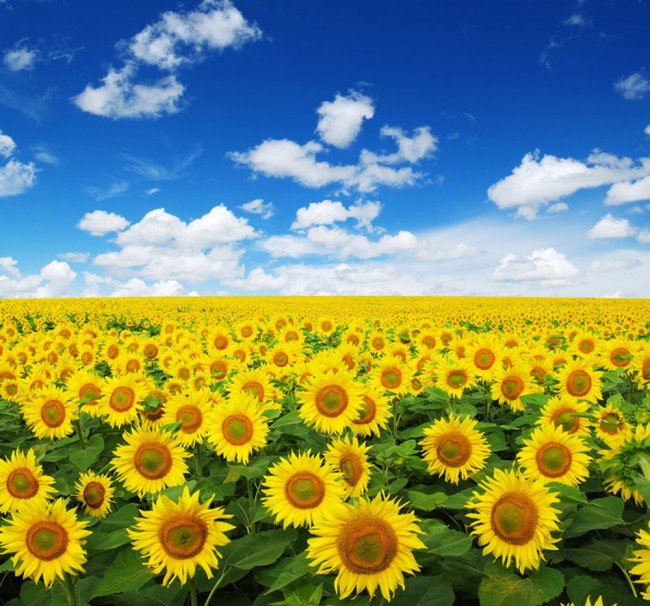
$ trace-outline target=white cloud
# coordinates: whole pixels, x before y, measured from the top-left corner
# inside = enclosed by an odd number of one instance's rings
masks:
[[[138,278],[132,278],[114,290],[111,296],[114,297],[164,297],[168,296],[172,297],[185,295],[186,293],[182,284],[175,280],[166,280],[149,284]]]
[[[521,258],[511,253],[501,259],[498,266],[493,273],[493,278],[498,281],[550,281],[558,285],[572,283],[579,274],[577,267],[567,259],[565,255],[552,248],[533,250],[531,255]]]
[[[123,216],[101,210],[97,210],[85,214],[77,225],[78,228],[95,236],[102,236],[112,232],[118,232],[128,227],[130,223]]]
[[[36,60],[37,55],[36,51],[25,48],[14,48],[16,49],[6,51],[3,57],[3,61],[9,70],[16,72],[20,71],[33,69],[34,64]]]
[[[314,225],[330,225],[336,222],[342,222],[352,218],[357,219],[357,225],[370,228],[372,222],[379,214],[381,210],[381,204],[377,202],[364,202],[353,205],[346,208],[340,201],[324,200],[320,202],[310,203],[308,207],[299,208],[296,213],[296,220],[291,224],[291,229],[304,229]]]
[[[569,26],[586,27],[592,23],[581,14],[579,13],[575,13],[564,21],[564,24]]]
[[[274,276],[265,272],[264,268],[256,267],[250,271],[250,274],[243,279],[234,280],[227,282],[228,286],[241,290],[249,291],[272,290],[278,290],[283,288],[287,283],[287,276]]]
[[[260,215],[262,219],[269,219],[275,214],[275,206],[271,203],[265,203],[263,199],[256,199],[252,201],[241,205],[238,207],[248,213]]]
[[[7,158],[12,156],[17,147],[13,139],[9,136],[4,134],[0,130],[0,156]]]
[[[591,272],[600,273],[607,273],[616,272],[633,269],[643,265],[643,263],[638,259],[617,259],[608,258],[602,259],[595,260],[590,264],[589,269]]]
[[[35,297],[42,298],[70,296],[76,274],[66,262],[52,261],[41,268],[38,274],[23,276],[17,267],[17,261],[10,257],[0,258],[0,298],[31,298]]]
[[[637,237],[637,241],[642,244],[650,244],[650,229],[643,229],[638,233]]]
[[[608,213],[593,226],[587,233],[587,238],[592,239],[625,238],[634,236],[637,232],[637,228],[632,227],[627,219],[617,219]]]
[[[501,209],[516,209],[516,215],[529,219],[534,219],[539,209],[549,203],[570,195],[581,189],[597,187],[650,175],[650,158],[642,158],[637,165],[629,158],[620,158],[613,155],[595,151],[584,162],[571,158],[560,158],[550,155],[544,155],[541,159],[537,153],[529,153],[524,156],[520,165],[513,170],[511,175],[499,181],[488,189],[488,197]]]
[[[39,161],[46,164],[54,165],[58,164],[59,160],[56,156],[47,150],[44,146],[40,145],[36,145],[31,148],[34,152],[35,158]]]
[[[644,132],[645,134],[650,136],[650,124],[645,127]]]
[[[637,72],[629,75],[618,80],[614,85],[615,90],[621,94],[626,100],[636,100],[643,99],[650,90],[650,82],[643,72]]]
[[[550,214],[554,214],[567,211],[569,207],[566,203],[562,202],[558,202],[549,206],[546,211],[546,212]]]
[[[160,188],[154,187],[147,189],[145,193],[148,197],[149,196],[153,195],[161,191]]]
[[[114,119],[125,118],[156,118],[162,115],[177,113],[180,109],[179,104],[185,89],[183,85],[172,75],[162,78],[153,84],[139,84],[133,82],[134,68],[133,63],[127,63],[120,71],[110,68],[108,73],[103,79],[103,84],[97,87],[88,84],[82,93],[73,98],[73,102],[83,111],[93,114]]]
[[[629,181],[616,183],[612,185],[607,194],[605,201],[605,205],[616,205],[645,200],[650,200],[650,175],[634,182]]]
[[[61,259],[72,262],[77,263],[86,263],[90,257],[90,253],[86,252],[69,252],[65,253],[62,253],[58,255]]]
[[[40,278],[45,283],[38,287],[35,292],[35,297],[40,298],[52,298],[68,296],[71,294],[71,288],[77,274],[70,267],[67,263],[54,260],[42,268],[40,274]]]
[[[364,119],[371,119],[374,115],[374,109],[372,101],[369,97],[353,91],[347,97],[337,94],[334,101],[324,101],[317,110],[319,117],[318,125],[316,130],[323,141],[328,144],[340,148],[346,148],[355,140],[359,133]]]
[[[433,154],[437,148],[437,138],[431,134],[429,127],[419,127],[415,129],[413,134],[410,138],[401,128],[396,127],[384,126],[380,132],[380,136],[391,138],[397,143],[398,149],[396,153],[385,155],[377,155],[367,150],[363,150],[361,158],[362,163],[371,164],[371,163],[392,164],[406,162],[413,164]]]
[[[436,247],[431,243],[424,240],[417,250],[416,255],[418,259],[425,261],[446,261],[467,258],[476,256],[480,254],[480,250],[463,242],[455,244],[449,248],[443,249]]]
[[[108,199],[119,196],[127,191],[129,187],[129,185],[126,181],[113,182],[108,188],[101,188],[90,186],[86,188],[87,193],[94,198],[99,201]]]
[[[11,158],[3,167],[0,167],[0,197],[4,197],[13,196],[21,194],[34,185],[36,181],[36,175],[37,169],[33,163],[24,164]]]
[[[247,42],[259,39],[263,34],[255,24],[248,23],[241,13],[228,1],[204,0],[196,11],[181,13],[171,11],[163,13],[158,21],[145,27],[142,31],[135,35],[129,44],[129,49],[135,58],[145,63],[167,70],[173,70],[184,64],[192,63],[200,59],[204,50],[222,50],[228,47],[239,47]]]

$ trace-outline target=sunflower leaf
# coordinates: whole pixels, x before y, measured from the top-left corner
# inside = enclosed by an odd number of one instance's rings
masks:
[[[522,576],[496,563],[486,566],[485,575],[479,587],[479,598],[481,606],[539,606],[559,596],[564,587],[564,577],[560,571],[545,567],[526,576]]]
[[[153,578],[151,571],[142,563],[140,555],[130,548],[121,550],[113,562],[106,570],[102,579],[94,590],[93,597],[107,596],[118,593],[133,592],[137,591]]]
[[[69,461],[82,471],[86,471],[97,459],[103,450],[104,444],[103,438],[99,435],[95,434],[87,441],[85,450],[78,446],[70,451]]]

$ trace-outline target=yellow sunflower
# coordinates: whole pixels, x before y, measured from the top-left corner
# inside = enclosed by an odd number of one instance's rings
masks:
[[[189,455],[182,447],[176,439],[167,432],[143,429],[135,429],[130,433],[122,435],[127,443],[116,448],[111,464],[127,490],[137,494],[141,497],[148,493],[155,493],[168,487],[183,484],[188,470],[185,460]]]
[[[591,600],[591,596],[587,596],[584,606],[606,606],[604,605],[602,596],[600,596],[592,602]],[[563,604],[560,606],[577,606],[572,602],[571,602],[567,604]],[[616,602],[610,606],[617,606]]]
[[[591,436],[591,421],[583,416],[577,416],[589,413],[589,406],[587,403],[559,397],[554,397],[549,399],[541,410],[541,414],[536,423],[542,425],[552,424],[554,427],[558,427],[570,434],[585,438]]]
[[[204,570],[208,578],[212,578],[212,570],[218,568],[218,559],[221,555],[217,548],[231,542],[225,533],[235,527],[224,521],[232,516],[224,514],[224,508],[210,508],[212,497],[201,505],[199,491],[191,494],[186,486],[179,500],[174,502],[163,494],[156,500],[151,510],[140,510],[140,517],[136,518],[133,528],[126,529],[135,550],[140,551],[147,560],[146,564],[156,575],[164,571],[163,586],[169,586],[177,577],[182,586],[195,576],[196,570],[199,566]]]
[[[33,393],[31,401],[25,404],[22,409],[24,420],[36,437],[40,438],[57,439],[71,435],[75,431],[72,422],[78,418],[79,412],[77,406],[72,406],[68,401],[68,394],[59,388],[50,386]]]
[[[589,359],[576,359],[569,362],[555,373],[556,377],[559,381],[559,395],[567,398],[580,399],[595,403],[599,401],[602,397],[601,388],[601,380],[602,372],[595,371]]]
[[[329,446],[327,451],[324,455],[325,461],[340,472],[345,489],[344,498],[358,497],[366,492],[371,473],[367,455],[370,447],[363,442],[359,443],[356,437],[351,438],[347,436],[342,439],[335,439]]]
[[[604,406],[597,406],[595,414],[595,432],[597,436],[611,448],[621,443],[624,439],[630,427],[621,410],[615,407],[611,402]]]
[[[476,429],[477,421],[467,417],[462,420],[451,413],[448,420],[439,419],[424,430],[425,437],[420,441],[420,445],[423,450],[423,458],[428,464],[428,472],[433,475],[444,476],[445,481],[458,484],[460,479],[466,480],[469,476],[484,468],[490,451],[485,435]]]
[[[235,375],[233,375],[227,386],[231,395],[236,395],[243,392],[253,394],[261,404],[271,400],[274,392],[273,387],[267,374],[262,368],[248,370],[241,370]]]
[[[129,373],[108,379],[103,388],[104,398],[100,401],[101,413],[112,427],[121,427],[137,419],[139,415],[139,404],[147,396],[148,390],[143,376],[133,373]]]
[[[392,415],[392,410],[388,399],[384,394],[384,390],[379,389],[370,383],[360,384],[361,407],[359,413],[352,421],[350,427],[356,435],[368,436],[372,435],[379,436],[382,430],[386,428]]]
[[[178,442],[184,447],[192,446],[197,443],[203,443],[207,431],[206,426],[206,421],[211,408],[210,401],[211,392],[207,390],[189,391],[172,395],[165,404],[160,424],[165,425],[175,423],[182,423],[176,435]]]
[[[227,398],[224,403],[214,406],[209,416],[207,424],[207,441],[213,445],[217,453],[228,461],[247,464],[253,452],[266,446],[269,427],[262,413],[263,409],[254,395],[246,392],[241,392]]]
[[[300,406],[300,414],[307,425],[327,434],[339,434],[352,424],[354,419],[358,419],[363,407],[359,387],[350,373],[340,370],[335,373],[320,374],[312,377],[305,391],[297,392],[297,399]]]
[[[377,361],[370,374],[370,378],[381,391],[388,391],[400,395],[409,392],[411,387],[412,371],[407,363],[392,355],[385,355]]]
[[[637,534],[635,543],[642,549],[637,549],[633,551],[633,557],[628,559],[636,565],[628,572],[634,575],[640,575],[639,579],[634,582],[646,585],[645,590],[641,595],[645,601],[650,601],[650,590],[648,586],[650,583],[650,533],[644,529],[640,529]]]
[[[105,384],[104,380],[99,375],[87,370],[80,370],[70,376],[66,382],[67,393],[70,400],[75,405],[82,401],[85,403],[80,407],[82,411],[87,413],[91,416],[95,417],[100,415],[99,399],[102,397],[102,390]]]
[[[613,370],[625,369],[627,372],[632,366],[632,362],[635,356],[635,343],[624,338],[619,337],[603,342],[598,359],[598,364],[606,369]]]
[[[633,369],[635,372],[635,380],[638,386],[638,389],[641,390],[650,388],[650,343],[637,350],[633,363]]]
[[[343,502],[344,486],[339,480],[334,469],[319,456],[308,453],[298,454],[292,452],[270,468],[263,481],[263,489],[265,496],[262,500],[263,504],[275,517],[276,523],[282,523],[284,529],[290,525],[295,527],[310,526],[324,516],[339,509]]]
[[[476,382],[473,369],[469,363],[464,359],[459,359],[454,356],[440,357],[435,368],[435,376],[434,385],[451,396],[460,398],[466,390],[473,386]]]
[[[466,360],[470,362],[474,373],[484,380],[490,381],[494,374],[495,370],[499,367],[503,348],[497,336],[493,333],[484,333],[475,338],[466,349],[465,354]]]
[[[19,450],[15,450],[8,459],[0,459],[0,513],[12,512],[26,505],[34,507],[43,502],[47,502],[56,491],[54,487],[55,479],[43,473],[42,466],[36,464],[35,454],[33,448],[24,453]]]
[[[389,601],[398,587],[405,588],[404,575],[417,573],[420,569],[413,555],[413,550],[425,547],[417,534],[423,534],[418,525],[418,520],[412,512],[400,513],[401,505],[395,500],[387,498],[384,494],[379,494],[372,500],[360,499],[354,506],[347,504],[315,524],[310,531],[314,538],[308,539],[307,555],[311,566],[318,567],[317,574],[338,573],[333,586],[342,600],[354,592],[356,596],[366,590],[372,599],[378,588],[384,599]]]
[[[90,471],[81,474],[75,486],[76,496],[77,500],[83,505],[86,513],[97,518],[104,518],[110,511],[114,493],[114,488],[110,478],[106,475],[100,475]]]
[[[517,456],[517,460],[523,469],[522,476],[549,482],[555,481],[575,487],[589,477],[590,449],[581,438],[566,432],[562,428],[551,425],[539,427],[533,431],[529,439],[525,441]]]
[[[57,578],[63,580],[65,574],[73,575],[83,572],[87,554],[83,548],[85,537],[91,533],[86,528],[87,523],[76,519],[75,510],[66,510],[64,499],[58,499],[51,503],[42,502],[13,513],[7,525],[0,527],[0,543],[4,553],[10,553],[16,574],[28,578],[32,578],[36,583],[42,578],[46,587],[50,587]]]
[[[558,520],[559,511],[551,506],[558,502],[557,494],[549,491],[545,483],[535,480],[525,479],[512,470],[504,471],[497,468],[494,472],[494,476],[480,483],[483,493],[475,492],[466,507],[476,511],[466,515],[474,520],[471,525],[473,529],[471,534],[478,536],[478,544],[483,548],[483,555],[492,554],[495,559],[500,558],[505,566],[509,567],[514,558],[516,569],[522,574],[526,569],[538,569],[545,550],[557,550],[555,544],[560,540],[550,535],[554,531],[559,531]]]
[[[521,396],[533,393],[532,378],[527,368],[522,365],[515,364],[515,365],[499,369],[495,372],[493,382],[491,386],[491,392],[492,398],[501,404],[507,404],[514,412],[520,412],[525,410],[525,406],[521,401]]]

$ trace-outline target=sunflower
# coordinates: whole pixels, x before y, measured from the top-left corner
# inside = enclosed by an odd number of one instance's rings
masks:
[[[476,429],[477,421],[467,417],[462,420],[451,413],[448,420],[439,419],[424,430],[425,437],[419,442],[424,452],[423,457],[428,464],[428,472],[433,475],[444,476],[445,481],[458,484],[461,477],[464,481],[471,475],[484,468],[490,451],[485,435]]]
[[[104,397],[100,402],[102,414],[112,427],[120,427],[137,419],[139,415],[139,409],[138,404],[147,396],[147,382],[142,380],[144,376],[133,373],[114,377],[107,380],[103,388]]]
[[[595,371],[589,359],[576,359],[569,362],[556,373],[556,378],[560,381],[559,395],[567,398],[580,399],[595,403],[599,401],[602,397],[601,388],[601,380],[602,372]]]
[[[14,511],[25,505],[34,507],[43,502],[47,502],[56,491],[54,487],[55,479],[43,473],[42,466],[36,464],[35,454],[33,448],[24,453],[19,450],[13,451],[9,459],[0,459],[0,514]]]
[[[392,355],[386,355],[379,359],[370,374],[370,378],[380,390],[390,392],[401,395],[408,392],[411,388],[412,372],[407,363]]]
[[[126,489],[137,494],[141,497],[148,493],[155,493],[170,486],[176,486],[184,483],[184,477],[188,470],[185,460],[189,455],[172,435],[166,432],[143,429],[135,429],[131,432],[123,435],[127,443],[116,448],[111,464],[123,483]]]
[[[474,372],[472,367],[465,359],[459,359],[454,356],[448,356],[440,358],[435,368],[435,377],[434,385],[451,396],[458,398],[462,396],[464,392],[475,384]]]
[[[199,492],[190,493],[186,486],[177,503],[162,494],[155,502],[151,510],[140,510],[140,517],[136,519],[133,527],[126,529],[135,550],[140,551],[147,560],[146,564],[156,575],[164,571],[163,586],[169,586],[177,577],[182,585],[194,577],[199,565],[205,572],[208,579],[212,578],[212,569],[218,568],[218,558],[222,556],[217,549],[231,541],[224,533],[235,528],[224,520],[233,517],[225,514],[223,508],[210,508],[212,497],[201,505]]]
[[[500,362],[502,355],[502,347],[496,335],[492,333],[484,333],[476,337],[466,349],[465,356],[472,366],[473,372],[482,379],[489,382],[492,378],[496,369],[500,366]]]
[[[388,400],[383,391],[374,386],[370,383],[360,384],[361,407],[359,413],[352,421],[350,427],[356,435],[368,436],[372,435],[379,436],[382,429],[386,428],[392,415],[392,411]]]
[[[365,442],[359,443],[356,437],[351,438],[346,436],[342,439],[337,439],[332,442],[324,455],[325,461],[340,472],[345,489],[345,498],[362,496],[366,491],[371,474],[367,454],[370,448]]]
[[[418,520],[412,512],[400,513],[401,506],[396,500],[387,498],[384,494],[378,494],[373,500],[361,499],[353,506],[348,504],[317,523],[310,531],[313,537],[308,540],[307,554],[311,566],[318,567],[317,574],[326,574],[337,572],[334,587],[339,597],[344,599],[354,592],[358,596],[365,588],[372,599],[378,587],[387,602],[391,599],[398,586],[404,589],[404,574],[415,574],[420,570],[412,551],[426,547],[417,535],[423,532],[418,526]]]
[[[640,529],[637,534],[635,543],[642,549],[633,550],[633,557],[628,559],[636,565],[628,571],[634,575],[640,575],[640,578],[634,582],[646,585],[645,591],[641,594],[644,600],[650,601],[650,590],[648,586],[650,583],[650,533],[644,529]]]
[[[81,407],[81,411],[85,412],[94,417],[99,416],[100,413],[99,400],[102,396],[102,390],[105,384],[104,380],[98,375],[87,370],[80,370],[70,376],[66,382],[67,392],[71,402],[77,404],[83,401]]]
[[[637,350],[633,363],[633,369],[636,373],[635,378],[639,390],[648,389],[650,386],[650,343]]]
[[[543,550],[557,550],[555,544],[560,540],[551,536],[551,532],[559,530],[558,521],[559,511],[551,506],[558,501],[557,494],[549,491],[545,483],[524,478],[511,470],[506,471],[496,468],[493,476],[480,483],[483,493],[475,491],[467,506],[476,512],[467,514],[469,518],[474,518],[472,534],[478,536],[478,544],[483,547],[483,555],[491,554],[496,558],[500,558],[507,568],[514,559],[518,572],[522,573],[527,569],[538,569],[543,555]]]
[[[109,513],[113,498],[114,490],[110,478],[106,475],[99,475],[91,471],[89,472],[81,473],[75,486],[77,500],[83,505],[86,513],[97,518],[104,518]]]
[[[621,443],[624,439],[630,427],[621,410],[615,407],[611,402],[604,406],[598,406],[595,415],[595,432],[597,436],[611,448]]]
[[[58,387],[49,386],[32,394],[32,400],[24,405],[22,409],[24,420],[36,437],[40,438],[57,439],[71,435],[75,431],[72,423],[78,416],[78,408],[68,403],[68,394]]]
[[[302,344],[295,342],[278,342],[273,347],[268,350],[266,357],[268,361],[270,370],[275,374],[280,376],[284,376],[290,373],[302,356]]]
[[[236,395],[243,392],[249,393],[255,396],[260,404],[270,401],[274,393],[274,389],[266,372],[262,368],[250,370],[242,370],[232,377],[227,387],[231,395]]]
[[[339,480],[335,471],[330,465],[324,462],[320,455],[311,455],[310,453],[296,454],[292,452],[270,468],[263,481],[263,489],[265,496],[262,500],[263,504],[275,517],[276,523],[282,523],[284,529],[290,525],[295,527],[310,526],[324,516],[338,510],[342,504],[345,487]]]
[[[585,438],[590,436],[591,432],[591,423],[589,419],[578,415],[583,415],[589,412],[589,406],[587,403],[559,397],[553,397],[547,401],[545,405],[541,410],[541,415],[536,422],[539,425],[546,425],[550,423],[555,427],[558,427],[570,434]]]
[[[201,391],[191,391],[172,395],[165,404],[160,424],[164,425],[181,422],[181,426],[176,434],[177,441],[184,447],[192,446],[197,443],[203,443],[206,433],[206,420],[211,408],[210,403],[211,392],[205,389]]]
[[[589,476],[588,468],[590,461],[589,448],[581,438],[566,432],[560,427],[548,425],[536,428],[529,438],[525,441],[517,456],[518,461],[523,469],[523,477],[546,481],[556,481],[570,486],[576,487]]]
[[[246,392],[241,392],[228,397],[224,403],[214,406],[209,416],[207,424],[207,438],[209,443],[213,445],[217,453],[228,461],[247,464],[253,452],[262,448],[267,444],[268,425],[262,413],[263,409],[254,395]]]
[[[587,596],[586,600],[585,601],[584,606],[606,606],[604,605],[602,596],[598,596],[592,603],[591,599],[591,596]],[[572,602],[571,602],[565,605],[563,604],[560,606],[577,606]],[[616,602],[615,604],[612,604],[612,606],[617,606]]]
[[[86,553],[83,547],[86,538],[90,533],[86,528],[87,523],[77,520],[75,511],[66,509],[64,499],[58,499],[51,503],[40,502],[32,507],[24,508],[12,514],[12,518],[7,525],[0,527],[0,543],[4,552],[13,554],[11,558],[15,568],[15,573],[26,578],[32,578],[36,583],[42,578],[46,587],[50,587],[57,578],[63,580],[65,573],[73,575],[84,570],[83,566],[86,561]]]
[[[502,404],[507,404],[514,412],[520,412],[525,410],[525,406],[521,401],[521,396],[533,393],[532,377],[531,377],[528,369],[522,365],[514,364],[516,365],[498,369],[494,375],[494,381],[491,386],[491,392],[492,398]]]
[[[610,340],[603,342],[600,353],[597,360],[599,365],[609,370],[617,370],[621,369],[630,370],[635,351],[635,343],[625,338],[615,338]]]
[[[297,393],[297,399],[300,406],[300,414],[307,425],[328,434],[339,434],[352,424],[354,419],[358,419],[362,409],[362,400],[359,387],[350,373],[341,370],[335,373],[318,374],[312,377],[306,390]]]

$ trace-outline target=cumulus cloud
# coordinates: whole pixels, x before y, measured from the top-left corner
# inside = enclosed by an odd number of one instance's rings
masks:
[[[34,185],[36,181],[36,173],[37,169],[33,163],[24,164],[14,159],[10,159],[4,166],[0,167],[0,197],[7,197],[21,194]]]
[[[74,103],[83,111],[96,115],[114,119],[127,118],[155,118],[165,114],[173,114],[180,110],[180,101],[186,88],[172,75],[160,79],[152,84],[145,84],[135,83],[133,79],[135,68],[133,63],[129,63],[119,70],[111,68],[108,73],[102,80],[103,84],[97,87],[88,84],[82,93],[73,98]]]
[[[73,284],[77,275],[66,262],[52,261],[41,268],[39,274],[23,275],[17,267],[17,261],[10,257],[0,258],[0,298],[48,298],[70,296]]]
[[[13,48],[15,49],[5,51],[3,58],[3,62],[8,69],[14,72],[33,69],[37,54],[36,51],[25,48]]]
[[[323,141],[328,144],[340,148],[346,148],[355,140],[360,131],[363,120],[371,119],[374,115],[374,107],[371,98],[354,91],[345,97],[337,93],[334,101],[324,101],[317,110],[319,117],[318,125],[316,130]]]
[[[622,238],[632,237],[637,233],[637,229],[631,225],[627,219],[617,219],[608,213],[593,226],[587,233],[588,239],[599,239]]]
[[[261,267],[254,267],[245,278],[228,281],[227,285],[238,290],[253,291],[265,291],[282,289],[287,283],[287,275],[274,276],[268,273]]]
[[[561,198],[569,196],[581,189],[592,188],[640,178],[650,175],[650,158],[642,158],[637,164],[631,159],[595,151],[584,162],[571,158],[560,158],[550,155],[540,157],[538,153],[529,153],[524,156],[520,165],[513,169],[512,174],[499,181],[488,189],[488,197],[501,209],[515,209],[517,216],[533,220],[541,208]]]
[[[252,201],[241,205],[240,204],[239,208],[250,214],[260,215],[262,219],[269,219],[275,214],[275,206],[271,203],[265,203],[263,199],[256,199]]]
[[[637,72],[621,78],[614,84],[615,90],[621,94],[625,100],[638,100],[643,99],[650,90],[650,81],[643,72]]]
[[[65,252],[67,253],[62,253],[58,255],[61,259],[72,262],[77,263],[86,263],[90,257],[90,253],[86,252]]]
[[[0,130],[0,156],[7,158],[13,155],[13,154],[16,149],[16,145],[13,139],[9,136],[4,134]]]
[[[78,228],[89,233],[94,236],[102,236],[112,232],[118,232],[128,227],[130,223],[123,216],[101,210],[97,210],[85,214],[77,225]]]
[[[187,294],[183,285],[175,280],[166,280],[148,284],[140,278],[133,278],[116,288],[111,295],[113,297],[170,297],[181,296]]]
[[[577,267],[567,259],[565,255],[552,248],[533,250],[531,255],[521,258],[511,253],[501,259],[498,266],[493,273],[493,278],[498,281],[536,281],[551,282],[556,285],[565,285],[573,282],[580,275]]]
[[[346,207],[340,201],[324,200],[320,202],[310,203],[308,207],[299,208],[296,213],[296,220],[291,224],[291,229],[295,230],[308,228],[314,225],[330,225],[336,222],[343,222],[352,218],[357,220],[357,226],[362,226],[370,230],[372,221],[378,216],[381,210],[381,204],[377,202],[363,202]]]
[[[566,203],[562,202],[558,202],[549,206],[547,209],[547,213],[552,214],[554,214],[567,211],[569,207]]]
[[[634,181],[628,181],[615,183],[608,191],[605,201],[605,205],[616,205],[645,200],[650,200],[650,176]]]
[[[362,164],[393,164],[406,162],[414,164],[431,155],[437,150],[437,138],[431,134],[429,127],[419,127],[415,129],[413,135],[409,137],[401,128],[396,127],[384,126],[380,131],[381,136],[393,139],[396,143],[398,148],[395,153],[386,155],[379,155],[367,150],[363,150],[361,157]]]

